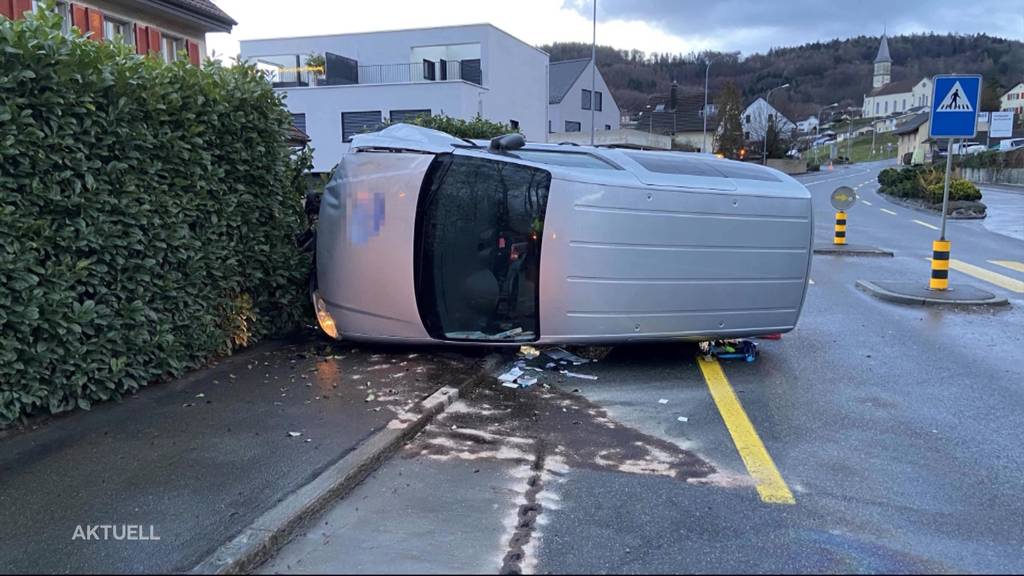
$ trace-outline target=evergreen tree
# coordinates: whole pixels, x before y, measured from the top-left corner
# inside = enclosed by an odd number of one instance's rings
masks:
[[[717,152],[729,158],[739,159],[744,145],[744,138],[741,119],[743,109],[740,91],[734,82],[729,81],[724,84],[716,99],[716,105],[719,117],[719,133],[717,139]]]

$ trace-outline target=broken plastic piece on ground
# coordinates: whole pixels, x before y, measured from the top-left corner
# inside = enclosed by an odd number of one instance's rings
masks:
[[[578,356],[567,351],[562,348],[553,348],[545,349],[544,352],[547,356],[555,360],[566,362],[571,362],[577,365],[589,362],[589,360]]]
[[[532,346],[524,345],[520,347],[519,352],[520,355],[527,359],[532,359],[537,357],[540,355],[540,351],[536,348]]]
[[[302,436],[302,433],[300,432],[287,432],[288,436],[294,438]]]
[[[665,399],[659,399],[658,403],[663,405],[669,403],[669,400]]]
[[[527,388],[537,383],[538,379],[533,376],[520,376],[516,381],[519,386],[523,388]]]
[[[520,388],[519,384],[513,381],[508,381],[510,382],[502,382],[501,386],[508,388],[516,389]]]
[[[677,421],[682,422],[688,422],[688,418],[683,416],[681,416],[677,418]]]
[[[514,382],[518,378],[524,374],[523,370],[518,367],[514,367],[499,376],[498,375],[498,380],[503,383],[507,383]]]
[[[582,374],[571,372],[567,370],[561,370],[560,373],[565,376],[584,379],[589,380],[597,380],[598,378],[597,376]]]
[[[753,362],[758,358],[759,354],[757,344],[751,340],[743,339],[734,339],[730,340],[706,341],[700,343],[699,346],[702,354],[707,358],[716,357],[720,359],[743,359],[747,362]]]

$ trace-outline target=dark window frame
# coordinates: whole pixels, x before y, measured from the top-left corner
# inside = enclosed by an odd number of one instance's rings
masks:
[[[573,121],[565,120],[565,132],[569,133],[570,132],[582,132],[582,123],[577,121]],[[574,125],[575,129],[570,129],[570,125]]]
[[[596,111],[603,111],[603,93],[600,91],[595,91],[593,95],[594,109]]]
[[[590,90],[584,88],[581,92],[581,106],[583,110],[591,110],[592,102],[592,94]]]
[[[342,137],[342,143],[350,143],[352,139],[356,135],[372,131],[379,128],[383,121],[382,111],[378,110],[364,110],[362,111],[353,111],[341,112],[340,117]],[[371,129],[367,129],[367,125],[364,124],[360,126],[361,130],[350,132],[346,137],[345,116],[347,115],[362,114],[371,114],[376,113],[378,117],[377,125]]]

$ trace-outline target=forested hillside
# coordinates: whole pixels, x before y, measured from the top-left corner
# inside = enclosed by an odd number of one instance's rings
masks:
[[[791,88],[773,93],[772,102],[791,118],[804,117],[817,111],[819,106],[839,102],[845,106],[861,104],[863,95],[871,89],[872,63],[879,45],[879,37],[862,37],[813,43],[797,47],[773,49],[767,53],[742,57],[737,53],[707,53],[683,55],[647,54],[637,50],[619,50],[605,46],[598,46],[599,67],[621,108],[634,112],[642,109],[650,95],[667,93],[673,79],[685,90],[702,91],[704,83],[704,58],[712,59],[710,84],[712,92],[730,79],[741,87],[745,101],[753,99],[773,87],[789,82]],[[985,97],[991,108],[992,98],[1024,79],[1024,43],[983,35],[927,35],[894,36],[888,40],[893,62],[892,81],[916,79],[941,73],[983,73],[987,86]],[[557,43],[540,47],[551,55],[551,61],[589,57],[591,48],[587,43]]]

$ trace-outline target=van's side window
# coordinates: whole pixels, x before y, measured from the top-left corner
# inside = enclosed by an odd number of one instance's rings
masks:
[[[417,221],[417,300],[425,324],[435,337],[453,340],[533,341],[538,337],[538,298],[541,249],[545,211],[551,176],[547,171],[503,161],[449,154],[439,156],[428,172],[421,196]]]

